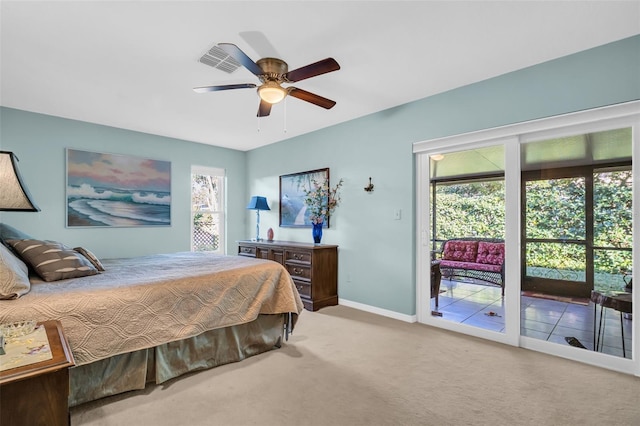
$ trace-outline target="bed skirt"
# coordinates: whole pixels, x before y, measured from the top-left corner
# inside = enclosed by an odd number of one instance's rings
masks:
[[[146,383],[159,384],[189,372],[205,369],[238,361],[280,347],[282,341],[286,319],[284,315],[270,315],[262,314],[254,321],[244,324],[208,331],[194,337],[146,349],[114,356],[70,369],[70,386],[69,407],[74,406],[101,398],[133,390],[145,389]]]

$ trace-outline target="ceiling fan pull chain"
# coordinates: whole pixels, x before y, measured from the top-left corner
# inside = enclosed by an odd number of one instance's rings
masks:
[[[257,121],[257,131],[259,134],[260,130],[260,117],[258,116],[256,117]]]

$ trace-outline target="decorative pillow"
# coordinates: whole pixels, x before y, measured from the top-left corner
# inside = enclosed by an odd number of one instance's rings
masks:
[[[23,262],[12,253],[4,245],[0,244],[0,299],[16,299],[30,291],[30,284],[28,276],[28,269],[24,262]]]
[[[487,242],[481,241],[478,246],[478,250],[477,263],[486,264],[498,265],[502,265],[504,260],[504,243],[498,242]]]
[[[34,269],[37,274],[45,281],[49,282],[64,279],[94,275],[98,272],[91,262],[79,253],[58,242],[45,240],[25,239],[27,240],[8,240],[8,242],[25,262]]]
[[[103,266],[99,260],[92,252],[85,248],[81,247],[77,247],[73,249],[73,250],[81,254],[90,261],[97,270],[101,272],[105,271],[104,267]]]
[[[464,262],[475,262],[477,257],[478,243],[477,241],[451,240],[446,242],[443,250],[442,259],[447,260],[452,260]]]

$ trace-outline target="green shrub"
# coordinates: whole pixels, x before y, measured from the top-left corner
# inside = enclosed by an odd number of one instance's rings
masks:
[[[611,275],[619,282],[621,272],[632,268],[631,251],[614,249],[631,249],[632,243],[632,175],[630,170],[594,173],[593,221],[594,225],[594,247],[603,247],[594,251],[594,267],[597,281],[608,281]],[[483,182],[439,183],[436,187],[436,228],[435,239],[441,241],[453,238],[473,236],[491,238],[504,238],[505,214],[504,181],[487,181]],[[585,178],[550,179],[527,182],[526,227],[526,237],[534,239],[586,240],[585,195]],[[558,243],[528,244],[527,267],[556,269],[568,271],[584,271],[586,262],[585,244]]]

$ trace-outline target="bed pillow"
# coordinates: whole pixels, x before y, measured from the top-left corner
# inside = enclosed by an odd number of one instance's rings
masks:
[[[6,241],[11,239],[15,240],[16,239],[29,239],[33,238],[33,237],[9,225],[0,222],[0,241],[7,246]]]
[[[28,264],[43,280],[48,282],[71,278],[93,275],[98,273],[97,269],[84,256],[61,243],[53,241],[45,240],[26,239],[24,240],[8,240],[8,242],[14,249],[24,262]]]
[[[28,276],[28,269],[26,265],[3,245],[0,243],[0,299],[16,299],[30,291],[30,284]]]
[[[105,270],[99,259],[90,251],[88,249],[81,247],[75,247],[73,250],[81,254],[91,262],[96,269],[100,272],[106,271]]]

